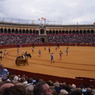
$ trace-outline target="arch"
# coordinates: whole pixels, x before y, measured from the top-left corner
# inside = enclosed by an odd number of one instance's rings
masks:
[[[2,27],[0,31],[2,34],[4,30],[3,29]]]
[[[53,30],[53,34],[55,34],[55,30]]]
[[[61,30],[59,30],[59,34],[61,34]]]
[[[33,30],[33,34],[35,34],[35,30]]]
[[[18,33],[18,29],[15,29],[15,33],[19,34]]]
[[[13,34],[15,31],[14,29],[11,30]]]
[[[8,29],[8,33],[11,33],[11,29]]]
[[[58,30],[57,29],[56,34],[58,34]]]
[[[44,34],[45,33],[44,29],[40,29],[40,34]]]
[[[86,30],[83,30],[83,34],[86,34],[87,33]]]
[[[49,32],[50,31],[46,30],[46,34],[49,34]]]
[[[62,34],[65,34],[65,32],[66,31],[62,30]]]
[[[26,34],[30,33],[29,32],[28,28],[26,31]]]
[[[94,34],[94,30],[91,30],[91,34]]]
[[[30,34],[33,34],[33,32],[34,31],[30,30]]]
[[[73,29],[72,34],[75,34],[75,30],[74,31]]]
[[[71,32],[73,31],[69,30],[69,34],[73,33]]]
[[[66,30],[66,34],[68,34],[68,30]]]
[[[51,31],[50,29],[49,34],[52,34],[52,30]]]
[[[5,27],[4,32],[5,33],[7,33],[7,29]]]
[[[23,34],[26,32],[24,28],[22,31]]]
[[[19,31],[20,35],[22,32],[21,28]]]
[[[40,31],[36,30],[36,34],[39,34],[39,32]]]
[[[82,34],[82,30],[80,30],[80,34]]]
[[[79,30],[76,30],[76,34],[79,34]]]
[[[88,29],[87,34],[90,34],[90,30],[89,31]]]

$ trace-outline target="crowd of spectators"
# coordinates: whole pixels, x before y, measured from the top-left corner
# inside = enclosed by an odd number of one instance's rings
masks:
[[[47,35],[46,38],[46,42],[49,44],[59,44],[57,43],[62,44],[95,44],[95,36],[94,38],[95,35],[71,35],[67,34],[69,35]],[[0,35],[0,45],[10,45],[25,44],[41,44],[44,42],[40,39],[42,38],[38,35],[19,35],[13,34],[15,35]]]
[[[69,44],[68,43],[74,44],[72,43],[77,44],[75,43],[80,44],[95,44],[95,36],[94,38],[95,35],[61,35],[57,36],[59,35],[51,36],[53,35],[49,35],[47,36],[48,40],[48,43],[62,43],[60,44],[65,43]]]
[[[81,84],[78,88],[76,85],[77,84],[67,84],[66,82],[62,82],[56,81],[54,82],[51,80],[46,81],[42,79],[40,79],[37,77],[33,78],[35,79],[31,78],[30,78],[25,75],[17,75],[13,74],[15,75],[9,73],[8,74],[8,70],[6,71],[7,73],[4,73],[2,74],[3,70],[4,70],[5,70],[4,66],[3,69],[2,68],[2,63],[0,66],[0,71],[1,69],[2,71],[0,74],[2,77],[3,75],[4,74],[4,76],[7,75],[8,75],[6,79],[3,80],[1,76],[0,78],[0,95],[95,95],[95,88],[92,86],[86,87],[86,88],[82,85]]]
[[[12,45],[25,44],[41,44],[42,42],[38,35],[0,35],[0,45]]]

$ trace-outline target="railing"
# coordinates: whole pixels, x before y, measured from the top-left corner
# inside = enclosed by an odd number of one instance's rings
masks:
[[[59,77],[45,74],[35,73],[24,71],[14,69],[8,68],[7,68],[11,75],[12,74],[21,75],[21,76],[25,74],[27,76],[30,78],[34,78],[33,79],[37,77],[40,79],[42,79],[46,81],[52,80],[53,82],[58,81],[64,83],[62,82],[66,82],[66,83],[71,85],[72,84],[76,84],[77,87],[81,86],[79,85],[84,85],[86,87],[90,87],[88,86],[93,85],[95,88],[95,82],[94,78],[91,82],[91,79],[82,77],[83,78],[73,78]]]
[[[72,44],[74,43],[70,44],[69,43],[65,44],[60,44],[60,46],[95,46],[95,44]],[[2,45],[1,44],[0,49],[9,48],[14,48],[19,46],[17,45]],[[48,44],[34,44],[34,46],[57,46],[57,44],[50,44],[46,43]],[[22,47],[32,47],[32,44],[25,44],[23,45],[19,45]]]
[[[20,24],[37,24],[42,25],[40,24],[47,25],[62,25],[62,21],[49,21],[45,19],[40,18],[40,19],[35,20],[31,19],[33,20],[28,20],[15,18],[10,18],[0,17],[0,22],[3,23],[7,23]]]

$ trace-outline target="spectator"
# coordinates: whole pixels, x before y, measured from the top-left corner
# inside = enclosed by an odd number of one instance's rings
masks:
[[[0,64],[0,79],[1,77],[2,81],[6,81],[8,76],[9,76],[9,71],[5,68],[4,68],[3,64]]]
[[[54,92],[51,90],[49,85],[45,82],[39,82],[35,85],[34,90],[34,95],[54,95],[52,93]]]
[[[26,95],[26,90],[25,86],[21,85],[16,85],[14,86],[13,86],[9,88],[5,88],[4,93],[3,91],[3,95]]]
[[[31,84],[27,86],[26,89],[26,95],[33,95],[34,86]]]
[[[82,95],[82,92],[77,90],[71,92],[67,95]]]
[[[60,84],[60,83],[56,81],[54,84],[55,88],[54,86],[55,91],[56,89],[57,95],[59,94],[61,89]]]
[[[65,89],[61,89],[59,95],[68,95],[68,93]]]
[[[12,83],[3,83],[0,88],[0,95],[2,95],[6,88],[9,88],[14,86],[14,84]]]

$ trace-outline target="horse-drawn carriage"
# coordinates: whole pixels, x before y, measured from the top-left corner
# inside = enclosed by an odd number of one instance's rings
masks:
[[[32,57],[31,54],[30,54],[26,52],[24,52],[26,53],[21,56],[18,56],[16,59],[15,64],[18,66],[22,64],[23,65],[29,65],[28,61],[28,57],[31,58]]]
[[[28,60],[28,58],[27,57],[19,56],[18,56],[15,61],[15,63],[17,66],[24,65],[29,65]]]

